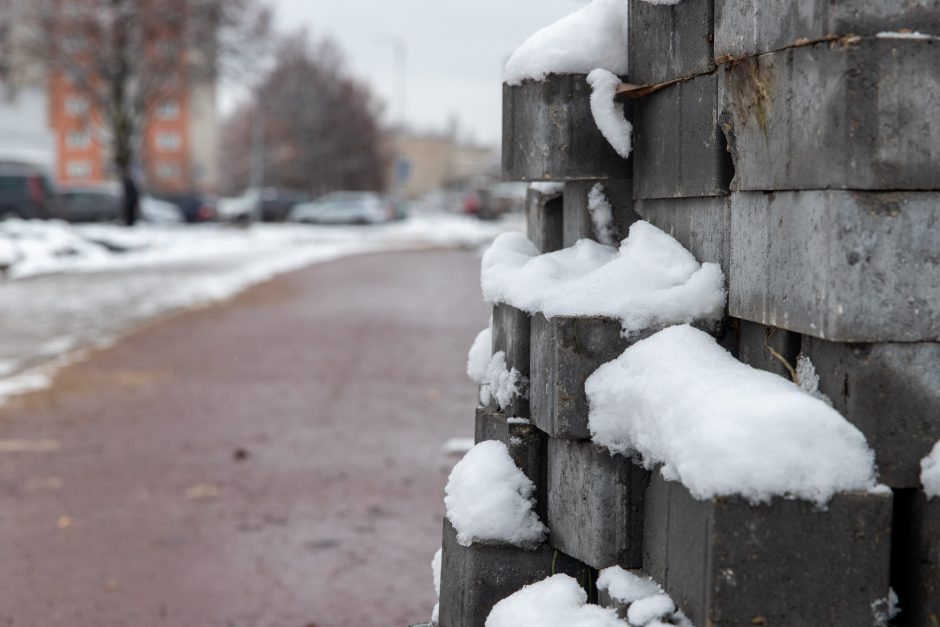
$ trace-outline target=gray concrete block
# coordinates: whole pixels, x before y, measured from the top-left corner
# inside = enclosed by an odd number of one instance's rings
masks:
[[[507,446],[510,455],[516,464],[536,486],[536,511],[544,521],[547,510],[547,477],[546,473],[547,445],[547,436],[528,421],[517,417],[508,418],[501,412],[478,407],[476,415],[475,430],[475,442],[494,440],[502,442]]]
[[[928,500],[922,491],[914,489],[904,490],[895,490],[895,500],[892,543],[892,586],[898,595],[902,612],[893,623],[901,627],[934,627],[940,624],[940,498]]]
[[[843,344],[807,338],[803,345],[803,353],[811,359],[819,377],[819,389],[832,400],[834,407],[863,432],[875,453],[881,481],[894,488],[911,488],[920,486],[920,460],[928,454],[940,436],[940,343]]]
[[[579,439],[587,439],[591,436],[588,427],[588,407],[584,387],[585,380],[601,365],[616,358],[630,343],[621,336],[621,325],[619,321],[606,318],[584,318],[556,317],[549,319],[538,313],[532,317],[530,397],[531,419],[538,428],[555,437]]]
[[[719,81],[716,73],[676,84],[638,100],[634,104],[635,125],[634,130],[634,198],[659,198],[727,195],[733,173],[731,160],[719,122]]]
[[[498,304],[493,307],[492,329],[493,347],[493,353],[504,352],[506,357],[506,365],[508,369],[515,369],[520,372],[522,376],[529,378],[530,362],[530,316],[525,312],[506,304]],[[515,395],[512,400],[509,407],[504,410],[507,416],[514,417],[529,417],[529,402],[528,395]]]
[[[940,72],[940,46],[933,40],[854,38],[847,41],[810,45],[762,55],[726,65],[716,74],[722,79],[722,104],[721,121],[734,166],[733,190],[855,189],[860,190],[928,190],[940,187]]]
[[[600,241],[589,211],[589,194],[596,184],[601,184],[613,211],[613,224],[615,243],[627,236],[630,225],[638,219],[634,209],[632,180],[618,180],[598,181],[590,180],[565,183],[564,198],[563,245],[568,248],[580,239],[588,239]]]
[[[590,109],[591,89],[584,74],[549,75],[543,82],[527,81],[515,86],[503,84],[502,168],[504,180],[535,181],[561,181],[587,179],[629,179],[631,168],[630,161],[620,157],[599,131]],[[632,103],[625,103],[625,115],[632,120]]]
[[[596,598],[594,591],[595,571],[545,543],[533,551],[505,545],[474,544],[468,547],[460,546],[456,540],[456,531],[445,517],[443,532],[439,627],[483,627],[487,616],[495,604],[523,587],[558,573],[567,574],[577,579],[592,597]]]
[[[738,331],[739,342],[737,356],[740,361],[760,370],[771,372],[792,380],[793,378],[790,368],[795,368],[802,344],[802,338],[800,334],[740,319]]]
[[[564,552],[589,565],[599,569],[614,565],[633,568],[642,566],[643,520],[643,504],[646,488],[649,482],[649,472],[622,455],[611,455],[607,449],[586,441],[549,438],[547,471],[548,497],[547,523],[551,533],[550,543]]]
[[[836,2],[829,0],[792,0],[788,2],[768,2],[764,0],[720,0],[715,3],[715,31],[714,54],[719,63],[728,57],[741,58],[783,49],[800,43],[834,36],[839,37],[850,35],[873,36],[880,32],[906,29],[934,34],[940,31],[940,7],[935,0],[908,0],[893,2],[882,0],[859,0]]]
[[[640,0],[629,0],[630,25],[628,46],[629,50],[629,75],[633,83],[642,84],[657,83],[711,71],[714,67],[713,56],[713,21],[715,0],[685,0],[673,5],[656,5]]]
[[[650,199],[636,201],[635,209],[640,217],[674,237],[700,261],[718,263],[727,277],[729,271],[730,253],[728,249],[730,230],[730,197]]]
[[[732,194],[729,289],[729,313],[733,316],[833,341],[876,342],[935,341],[940,338],[940,278],[940,214],[936,211],[940,194],[907,192],[889,193],[835,191]]]
[[[647,491],[645,527],[648,531],[644,546],[644,569],[663,586],[695,625],[873,625],[872,603],[888,596],[892,505],[891,496],[854,493],[836,495],[823,511],[810,502],[781,499],[757,506],[732,496],[697,502],[680,483],[666,481],[656,472]]]
[[[531,188],[527,189],[526,210],[527,236],[541,253],[552,252],[563,248],[563,196],[561,190],[549,193],[536,189]]]

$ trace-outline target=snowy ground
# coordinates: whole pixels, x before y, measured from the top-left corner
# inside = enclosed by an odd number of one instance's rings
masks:
[[[0,379],[0,405],[12,395],[48,386],[57,368],[81,356],[85,350],[106,345],[150,319],[183,308],[198,306],[227,298],[253,284],[294,269],[355,254],[443,246],[481,247],[502,231],[522,229],[519,218],[494,224],[453,215],[419,215],[398,223],[368,227],[325,227],[283,224],[264,224],[243,228],[220,225],[126,228],[110,225],[69,226],[62,223],[9,221],[0,223],[0,268],[6,268],[0,282]]]

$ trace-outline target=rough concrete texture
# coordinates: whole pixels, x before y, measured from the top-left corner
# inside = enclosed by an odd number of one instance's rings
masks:
[[[670,86],[634,102],[634,198],[696,197],[726,195],[733,175],[732,163],[719,122],[719,82],[717,74],[710,74]]]
[[[524,377],[528,378],[530,369],[530,317],[526,312],[505,304],[498,304],[493,307],[492,330],[493,352],[505,352],[507,369],[515,369]],[[529,417],[529,402],[527,390],[523,390],[521,394],[514,395],[509,407],[505,409],[506,415],[512,417]]]
[[[526,229],[528,237],[539,251],[543,253],[552,252],[563,248],[563,198],[561,190],[546,193],[530,187],[527,191],[526,206]]]
[[[895,490],[892,547],[892,586],[899,596],[902,612],[892,624],[902,627],[934,627],[940,624],[940,499],[936,498],[928,500],[922,491],[914,489],[904,490]]]
[[[721,0],[715,3],[715,31],[714,54],[719,61],[727,57],[741,58],[779,50],[806,42],[834,36],[839,37],[850,35],[873,36],[880,32],[905,29],[934,34],[940,33],[940,7],[935,0],[909,0],[888,2],[884,0],[854,0],[850,2],[834,2],[830,0],[793,0],[789,2],[768,2],[764,0]]]
[[[589,194],[596,184],[601,184],[612,209],[613,217],[612,226],[614,233],[613,245],[618,243],[628,234],[629,226],[639,218],[633,210],[633,186],[631,180],[610,180],[606,181],[574,181],[565,184],[564,195],[563,246],[568,248],[580,239],[600,240],[589,210]]]
[[[820,379],[820,390],[832,400],[834,407],[863,432],[875,453],[881,481],[891,487],[906,488],[920,486],[920,461],[940,438],[940,343],[846,344],[807,338],[802,351],[813,361]]]
[[[636,200],[635,210],[640,217],[674,237],[700,261],[718,263],[727,277],[730,263],[729,238],[731,216],[729,197],[707,197],[705,198],[679,198]]]
[[[724,65],[718,73],[723,85],[721,122],[734,165],[733,190],[861,189],[876,190],[928,190],[940,187],[940,71],[940,46],[933,40],[853,38],[831,43],[822,43],[771,53]]]
[[[548,438],[548,512],[547,523],[551,532],[550,541],[553,546],[598,570],[613,565],[633,568],[642,566],[643,522],[643,503],[650,473],[622,455],[612,455],[607,449],[586,441]]]
[[[737,193],[732,196],[730,253],[729,310],[730,315],[834,341],[873,342],[901,342],[934,341],[940,338],[940,270],[940,213],[936,212],[940,193],[884,193],[835,191],[809,191],[776,193]]]
[[[739,360],[755,368],[765,371],[774,373],[789,379],[794,378],[791,369],[795,369],[798,357],[800,353],[802,337],[800,334],[744,320],[738,320],[738,345],[737,356]]]
[[[675,5],[652,4],[644,0],[630,0],[629,63],[629,75],[633,83],[642,84],[657,83],[711,71],[714,67],[713,56],[713,20],[715,0],[684,0]]]
[[[591,597],[596,598],[594,587],[596,571],[544,543],[538,549],[528,550],[506,545],[473,544],[467,548],[457,543],[456,532],[446,517],[444,521],[439,617],[439,627],[483,627],[487,616],[495,604],[523,587],[559,573],[568,574],[579,581]]]
[[[679,482],[667,482],[656,471],[646,494],[644,568],[661,584],[696,625],[724,626],[737,625],[840,625],[865,626],[875,624],[872,606],[888,596],[892,505],[892,496],[858,493],[836,495],[823,511],[810,502],[775,498],[770,504],[753,505],[740,498],[726,497],[697,502]]]
[[[475,441],[494,440],[500,441],[507,445],[510,455],[517,465],[536,486],[536,508],[541,518],[545,519],[547,499],[546,458],[547,436],[531,424],[522,422],[517,419],[509,420],[503,413],[478,407],[476,412]]]
[[[629,342],[621,336],[621,323],[616,319],[583,317],[585,318],[557,317],[549,319],[539,313],[532,317],[530,398],[532,423],[553,437],[587,439],[591,436],[588,427],[588,406],[584,388],[585,380],[601,365],[616,358],[627,348]]]
[[[591,89],[584,74],[551,75],[541,82],[528,80],[517,86],[503,85],[502,171],[504,180],[535,181],[560,181],[586,179],[629,178],[632,165],[617,154],[598,129],[590,109]],[[632,119],[632,104],[626,103],[625,112],[628,119]]]

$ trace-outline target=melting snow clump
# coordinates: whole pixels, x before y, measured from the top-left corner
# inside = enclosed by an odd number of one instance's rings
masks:
[[[592,88],[592,94],[590,100],[591,111],[596,125],[604,137],[621,157],[627,159],[631,151],[632,125],[626,118],[623,104],[615,99],[616,90],[621,82],[618,76],[604,69],[593,69],[586,79]]]
[[[467,373],[471,380],[482,385],[485,379],[487,371],[492,355],[492,331],[491,327],[487,327],[477,335],[468,353]]]
[[[529,184],[529,189],[532,189],[546,195],[555,195],[563,193],[564,189],[564,183],[558,182],[534,182]]]
[[[801,498],[823,505],[837,492],[873,489],[875,485],[874,455],[861,432],[833,409],[783,377],[749,367],[721,348],[711,336],[687,325],[671,327],[629,347],[619,358],[600,367],[586,382],[585,389],[589,402],[589,424],[593,440],[615,453],[639,454],[647,467],[663,464],[663,477],[682,482],[698,500],[725,495],[741,495],[753,502],[766,502],[775,496]]]
[[[575,579],[567,575],[557,574],[537,583],[526,586],[495,605],[486,620],[484,627],[626,627],[627,623],[619,619],[615,611],[587,603],[587,595]]]
[[[883,627],[887,627],[888,623],[895,618],[901,613],[898,596],[893,588],[889,588],[888,596],[874,601],[871,605],[874,625]]]
[[[833,405],[831,401],[826,395],[819,391],[819,378],[814,365],[809,357],[804,355],[800,355],[797,360],[795,371],[797,376],[798,386],[812,396],[821,400],[829,405]]]
[[[439,600],[440,594],[441,571],[442,553],[442,549],[438,549],[433,558],[431,563],[433,580],[435,591]],[[437,625],[439,616],[439,603],[436,603],[432,611],[431,622],[432,625]]]
[[[627,335],[653,327],[692,322],[698,320],[714,321],[720,317],[725,303],[724,277],[719,265],[712,263],[701,264],[672,237],[645,221],[638,221],[631,226],[628,237],[617,248],[582,239],[572,247],[542,255],[525,236],[514,232],[500,235],[482,258],[481,281],[484,298],[489,303],[506,303],[530,313],[542,313],[547,316],[601,316],[619,319]]]
[[[506,543],[522,547],[535,547],[544,540],[547,530],[534,511],[534,485],[514,463],[505,444],[498,441],[485,441],[474,446],[452,470],[445,489],[446,516],[457,532],[458,543],[466,547],[475,542],[491,542]]]
[[[480,386],[480,403],[487,406],[494,398],[502,410],[508,407],[514,396],[523,396],[527,395],[528,381],[517,369],[507,369],[504,351],[492,354],[492,327],[488,327],[479,333],[473,343],[468,353],[467,373],[470,378]]]
[[[597,583],[598,590],[606,590],[611,598],[621,604],[628,606],[627,619],[631,626],[679,625],[685,627],[693,627],[682,611],[677,609],[673,601],[654,580],[648,577],[640,577],[618,566],[613,566],[600,571]]]
[[[628,54],[627,46],[628,12],[628,0],[593,0],[590,4],[531,35],[511,56],[504,69],[504,82],[516,86],[526,79],[543,80],[550,74],[586,74],[597,68],[603,68],[617,74],[626,75]]]
[[[588,197],[588,208],[592,221],[596,235],[600,243],[607,245],[614,245],[618,239],[613,224],[613,210],[604,190],[604,186],[600,183],[596,183],[589,192]]]
[[[921,482],[928,498],[940,497],[940,442],[937,442],[930,454],[921,461]]]

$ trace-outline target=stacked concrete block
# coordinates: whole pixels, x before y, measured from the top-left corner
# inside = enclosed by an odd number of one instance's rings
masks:
[[[727,278],[729,272],[730,258],[729,244],[730,224],[730,198],[726,196],[700,198],[696,197],[684,198],[637,199],[635,209],[639,217],[649,222],[673,237],[702,262],[718,263]]]
[[[526,381],[529,377],[530,359],[530,316],[525,312],[506,304],[498,304],[493,307],[492,328],[493,353],[504,352],[507,369],[518,371],[522,377],[520,393],[513,396],[508,407],[502,408],[507,417],[529,417],[529,402]]]
[[[940,624],[940,532],[940,498],[928,499],[922,491],[917,489],[895,490],[892,548],[892,585],[901,601],[901,612],[894,624],[904,627],[933,627]]]
[[[593,180],[573,181],[565,184],[564,190],[563,247],[570,247],[580,239],[603,240],[598,232],[590,211],[590,195],[595,186],[600,185],[604,195],[612,208],[611,239],[610,244],[617,244],[628,235],[630,225],[638,219],[634,209],[632,180],[612,180]]]
[[[641,0],[630,0],[629,51],[629,66],[628,73],[632,82],[638,84],[654,84],[710,72],[714,69],[713,30],[715,4],[722,0],[687,0],[674,4],[655,4]]]
[[[544,253],[554,252],[564,247],[563,206],[563,185],[553,186],[549,185],[544,187],[533,186],[527,190],[526,207],[526,229],[528,236],[539,252]]]

